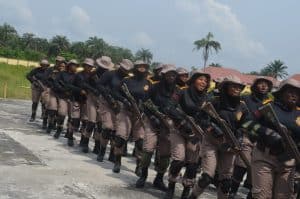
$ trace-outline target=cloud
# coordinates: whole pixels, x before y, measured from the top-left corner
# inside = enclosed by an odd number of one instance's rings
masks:
[[[91,23],[91,19],[87,12],[82,8],[76,5],[75,5],[70,8],[69,13],[66,17],[57,15],[52,17],[50,21],[52,25],[51,33],[56,34],[62,34],[66,35],[72,39],[73,40],[81,40],[82,38],[86,38],[91,36],[94,35],[94,31]]]
[[[137,33],[133,36],[132,41],[134,43],[139,47],[150,47],[154,44],[154,40],[146,33],[144,32],[139,32]]]
[[[6,22],[16,24],[31,23],[33,22],[33,17],[32,12],[27,3],[27,1],[21,0],[0,0],[0,6],[1,20],[0,22]]]
[[[196,24],[203,25],[203,27],[212,26],[218,30],[220,34],[224,36],[224,40],[222,44],[229,48],[233,48],[244,56],[249,58],[254,57],[258,55],[266,55],[266,50],[262,43],[251,38],[249,36],[247,33],[246,27],[240,22],[238,18],[233,12],[230,7],[215,0],[189,0],[187,1],[177,0],[176,4],[179,9],[187,13],[192,16],[192,19]]]

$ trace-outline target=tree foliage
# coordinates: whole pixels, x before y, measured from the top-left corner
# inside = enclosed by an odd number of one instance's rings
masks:
[[[62,35],[57,35],[48,40],[48,39],[39,37],[32,33],[25,33],[20,36],[14,27],[6,23],[2,24],[4,25],[0,25],[0,56],[10,58],[23,59],[35,61],[38,61],[43,58],[47,58],[53,60],[58,55],[65,56],[67,60],[72,59],[77,59],[80,61],[87,57],[90,57],[95,59],[104,55],[110,56],[115,63],[119,62],[125,58],[133,60],[136,58],[129,49],[117,46],[113,46],[104,41],[103,39],[96,36],[88,38],[86,41],[81,41],[71,42],[66,36]],[[147,61],[151,61],[153,56],[149,49],[145,51],[149,54],[145,57]]]
[[[153,60],[153,55],[149,49],[147,49],[141,48],[141,49],[137,51],[135,56],[137,60],[138,59],[143,60],[145,62],[149,64],[151,64],[152,58]]]
[[[194,41],[194,46],[195,44],[194,50],[202,50],[202,57],[204,61],[203,67],[205,67],[209,57],[213,52],[214,50],[217,54],[221,48],[221,44],[217,41],[213,40],[213,35],[210,31],[206,36],[206,37],[199,40]]]

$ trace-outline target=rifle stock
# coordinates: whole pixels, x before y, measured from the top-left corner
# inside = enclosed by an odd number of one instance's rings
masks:
[[[300,154],[297,145],[294,141],[289,131],[283,126],[281,124],[271,104],[267,104],[259,108],[260,113],[262,114],[265,119],[272,123],[272,124],[275,128],[275,129],[279,134],[282,137],[285,149],[289,155],[291,155],[296,161],[298,165],[300,162]]]
[[[124,82],[121,86],[122,91],[123,91],[126,96],[126,97],[130,103],[132,107],[132,111],[134,115],[137,119],[137,122],[140,122],[143,128],[145,127],[142,117],[142,115],[136,101],[132,95],[131,94],[126,84]]]

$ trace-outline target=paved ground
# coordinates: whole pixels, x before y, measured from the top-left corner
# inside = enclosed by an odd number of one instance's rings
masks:
[[[150,187],[154,177],[154,171],[149,172],[149,182],[143,190],[136,189],[134,185],[137,178],[133,173],[134,167],[134,160],[130,157],[124,159],[121,174],[115,174],[111,171],[112,165],[108,160],[100,164],[95,160],[96,156],[92,153],[86,154],[82,154],[79,149],[78,144],[73,148],[67,147],[65,138],[55,140],[50,136],[45,134],[41,127],[41,120],[39,119],[33,123],[29,123],[28,121],[31,104],[27,101],[5,100],[0,100],[0,199],[69,199],[73,199],[126,198],[135,199],[150,198],[162,198],[163,193]],[[216,198],[212,188],[200,198]],[[176,198],[179,198],[180,192],[176,192]],[[182,189],[179,185],[178,189]]]

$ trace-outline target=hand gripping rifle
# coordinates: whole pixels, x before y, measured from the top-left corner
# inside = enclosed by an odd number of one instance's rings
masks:
[[[211,118],[215,120],[218,126],[220,126],[224,133],[226,140],[229,141],[233,149],[237,151],[238,154],[246,165],[249,173],[248,174],[250,177],[251,175],[251,165],[247,158],[245,154],[241,149],[241,145],[237,138],[235,136],[229,125],[225,120],[221,118],[217,112],[214,107],[210,102],[206,102],[202,107],[202,110],[206,112]]]
[[[33,82],[35,82],[39,88],[43,90],[44,91],[48,88],[38,79],[34,76],[32,78]]]
[[[144,127],[145,127],[140,110],[136,101],[130,92],[126,84],[124,82],[121,86],[122,91],[123,91],[126,96],[127,99],[130,103],[132,107],[132,112],[134,116],[135,116],[137,120],[136,125],[139,121],[144,129]]]
[[[204,132],[202,128],[198,125],[196,123],[193,117],[192,117],[185,113],[182,109],[178,108],[176,108],[176,112],[177,110],[179,114],[189,123],[190,123],[194,131],[202,138],[204,136]]]
[[[283,139],[283,144],[287,154],[294,158],[296,160],[297,164],[300,164],[300,154],[297,145],[294,141],[292,137],[291,138],[291,134],[286,128],[286,127],[281,124],[271,104],[267,104],[259,108],[260,113],[261,113],[264,118],[265,119],[272,123],[272,124],[275,128],[275,129]]]
[[[144,107],[151,112],[154,116],[158,118],[168,130],[170,132],[172,131],[173,127],[168,121],[169,119],[169,117],[163,113],[159,111],[157,107],[153,102],[151,99],[148,99],[147,101],[143,103]]]

